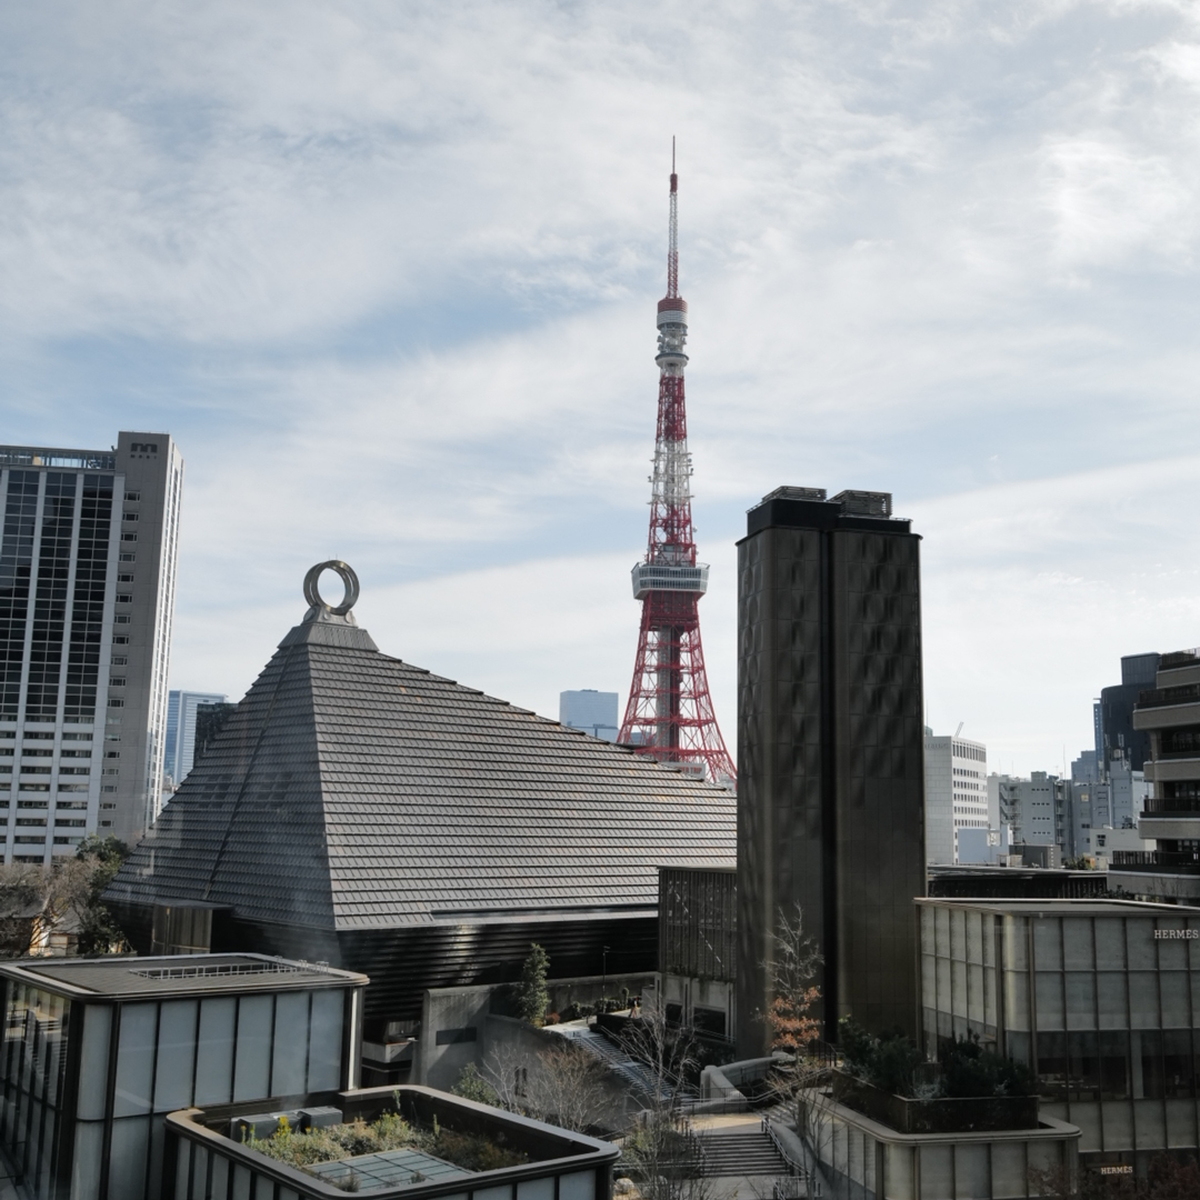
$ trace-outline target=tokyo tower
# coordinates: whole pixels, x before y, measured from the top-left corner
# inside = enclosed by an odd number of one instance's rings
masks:
[[[707,588],[709,565],[697,563],[690,497],[691,456],[687,448],[684,372],[686,365],[687,305],[678,292],[677,189],[673,145],[666,297],[658,303],[657,319],[660,378],[648,545],[644,560],[632,568],[633,597],[643,604],[640,636],[628,703],[618,741],[666,763],[679,764],[691,772],[732,787],[736,771],[717,724],[709,690],[700,635],[698,603]]]

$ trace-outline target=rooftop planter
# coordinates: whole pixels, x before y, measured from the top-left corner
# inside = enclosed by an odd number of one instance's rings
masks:
[[[904,1134],[937,1134],[1005,1130],[1035,1129],[1039,1127],[1037,1096],[995,1096],[968,1098],[915,1099],[899,1096],[868,1083],[841,1069],[832,1072],[834,1098],[843,1104],[884,1125]]]

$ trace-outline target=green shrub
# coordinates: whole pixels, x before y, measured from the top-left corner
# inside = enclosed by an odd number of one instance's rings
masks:
[[[924,1055],[911,1039],[898,1033],[875,1038],[850,1018],[839,1021],[840,1045],[846,1070],[864,1081],[891,1093],[910,1098],[967,1098],[1032,1095],[1036,1093],[1036,1078],[1025,1065],[1004,1057],[981,1045],[977,1035],[956,1040],[941,1051],[939,1063],[927,1067],[938,1074],[936,1080],[918,1087],[916,1080],[922,1066],[926,1066]]]
[[[474,1063],[469,1063],[462,1069],[455,1084],[451,1090],[455,1094],[478,1103],[499,1107],[501,1102],[496,1091],[483,1077]]]
[[[546,951],[538,943],[533,943],[528,956],[523,964],[521,978],[516,990],[517,1009],[521,1018],[533,1025],[541,1026],[549,1005],[549,994],[547,984],[549,957]]]
[[[1004,1057],[981,1045],[978,1036],[972,1034],[965,1038],[956,1040],[940,1052],[939,1058],[943,1071],[944,1093],[947,1097],[960,1098],[988,1096],[1028,1096],[1037,1092],[1036,1077],[1026,1065]]]

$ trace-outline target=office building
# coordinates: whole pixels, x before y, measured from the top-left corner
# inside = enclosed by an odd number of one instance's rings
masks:
[[[981,743],[955,736],[935,736],[927,726],[925,732],[925,846],[927,862],[947,864],[959,861],[959,830],[989,830],[986,747]]]
[[[1166,1149],[1195,1153],[1200,1145],[1200,1071],[1200,909],[1107,900],[975,900],[920,899],[923,1028],[926,1050],[935,1056],[945,1040],[975,1035],[1000,1053],[1029,1065],[1040,1079],[1040,1115],[1076,1125],[1082,1132],[1079,1148],[1082,1165],[1094,1168],[1133,1168],[1143,1175],[1147,1160]]]
[[[770,1009],[769,968],[780,914],[793,919],[797,905],[825,960],[821,980],[826,1037],[836,1041],[836,1020],[849,1013],[870,1029],[918,1028],[915,932],[911,903],[925,888],[923,730],[919,542],[908,521],[894,518],[889,494],[847,491],[827,500],[823,489],[788,487],[773,492],[749,512],[747,536],[739,543],[738,939],[738,1048],[746,1058],[763,1051],[768,1031],[757,1015]]]
[[[317,1093],[323,1103],[357,1082],[363,976],[318,965],[241,954],[222,956],[39,960],[0,964],[6,1035],[0,1054],[0,1144],[26,1196],[38,1200],[69,1196],[76,1200],[158,1200],[163,1172],[166,1114],[183,1109],[245,1103],[261,1107],[268,1099]]]
[[[162,958],[29,961],[0,965],[0,996],[7,1030],[0,1056],[0,1144],[18,1194],[28,1200],[206,1200],[240,1198],[314,1200],[361,1191],[384,1200],[445,1198],[449,1181],[460,1200],[610,1200],[615,1146],[426,1088],[358,1086],[364,976],[325,966],[243,953]],[[303,1167],[268,1156],[249,1142],[248,1133],[267,1139],[287,1124],[293,1132],[373,1122],[391,1111],[425,1134],[477,1137],[511,1149],[519,1165],[480,1169],[411,1149],[356,1154]]]
[[[197,736],[197,712],[201,705],[223,705],[228,700],[225,694],[206,693],[172,690],[168,696],[165,742],[164,771],[168,787],[176,787],[186,776],[193,766]]]
[[[1149,741],[1146,731],[1137,729],[1133,721],[1133,711],[1142,690],[1153,688],[1160,657],[1156,652],[1121,657],[1122,683],[1102,689],[1100,699],[1094,710],[1096,733],[1096,751],[1102,771],[1109,771],[1116,760],[1128,764],[1129,769],[1140,772],[1149,753]]]
[[[1196,903],[1200,898],[1200,653],[1191,649],[1161,656],[1153,687],[1142,690],[1131,718],[1136,731],[1150,741],[1143,773],[1153,790],[1143,802],[1137,831],[1148,844],[1138,851],[1115,851],[1110,868],[1111,885],[1129,894],[1173,902]]]
[[[110,886],[106,897],[138,952],[244,948],[322,960],[367,974],[366,1041],[377,1044],[419,1036],[425,989],[515,981],[534,941],[547,949],[554,978],[656,970],[658,865],[730,859],[735,843],[735,797],[728,791],[381,653],[349,609],[359,585],[348,567],[338,564],[353,597],[333,608],[321,599],[309,574],[306,618],[290,632]]]
[[[177,448],[167,434],[120,432],[117,447],[107,451],[0,446],[0,491],[4,528],[0,560],[0,765],[0,812],[5,813],[4,861],[48,863],[54,854],[70,854],[86,834],[97,833],[132,842],[150,825],[159,807],[165,736],[168,666],[175,595],[176,555],[183,463]]]
[[[1072,784],[1048,773],[1035,771],[1027,778],[993,774],[988,781],[990,790],[994,790],[1002,824],[1007,828],[1008,838],[1016,854],[1019,846],[1056,848],[1060,857],[1069,858],[1086,851],[1076,844],[1076,823],[1082,828],[1088,809],[1073,805]],[[1081,793],[1090,802],[1090,786]]]
[[[581,730],[604,740],[615,742],[619,733],[618,718],[618,694],[613,692],[602,692],[592,689],[560,692],[559,720],[563,725]]]

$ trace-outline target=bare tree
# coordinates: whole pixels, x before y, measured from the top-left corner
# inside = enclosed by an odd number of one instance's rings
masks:
[[[556,1038],[557,1044],[552,1043],[538,1053],[535,1072],[532,1082],[532,1100],[543,1119],[567,1129],[582,1132],[601,1127],[612,1128],[613,1106],[608,1089],[608,1071],[601,1061],[585,1050],[562,1038]]]
[[[796,1131],[804,1144],[810,1161],[805,1166],[806,1177],[821,1163],[821,1145],[833,1134],[827,1092],[830,1063],[828,1049],[819,1042],[822,1021],[814,1014],[822,995],[816,982],[823,959],[813,940],[805,935],[802,908],[797,904],[792,915],[780,908],[772,938],[772,956],[765,966],[771,992],[771,1004],[762,1016],[772,1035],[771,1049],[779,1053],[780,1060],[770,1076],[771,1092],[788,1107]]]
[[[623,1144],[623,1156],[636,1173],[643,1200],[709,1200],[712,1185],[704,1176],[699,1147],[683,1104],[686,1077],[695,1065],[692,1040],[688,1031],[670,1026],[659,997],[643,1003],[641,1017],[626,1024],[626,1049],[649,1069],[647,1106]]]
[[[494,1047],[485,1058],[483,1078],[493,1089],[500,1105],[509,1110],[579,1132],[597,1128],[611,1128],[615,1122],[615,1107],[609,1087],[608,1072],[603,1063],[583,1049],[556,1035],[546,1035],[546,1044],[537,1050],[513,1041]]]
[[[813,1090],[824,1076],[828,1065],[817,1045],[822,1023],[814,1013],[822,995],[815,981],[823,960],[812,939],[805,935],[802,908],[797,904],[791,917],[780,908],[772,938],[772,957],[765,965],[771,992],[770,1007],[762,1015],[772,1035],[771,1049],[784,1055],[772,1076],[773,1091],[793,1110],[797,1131],[801,1131],[805,1115],[803,1108]]]

